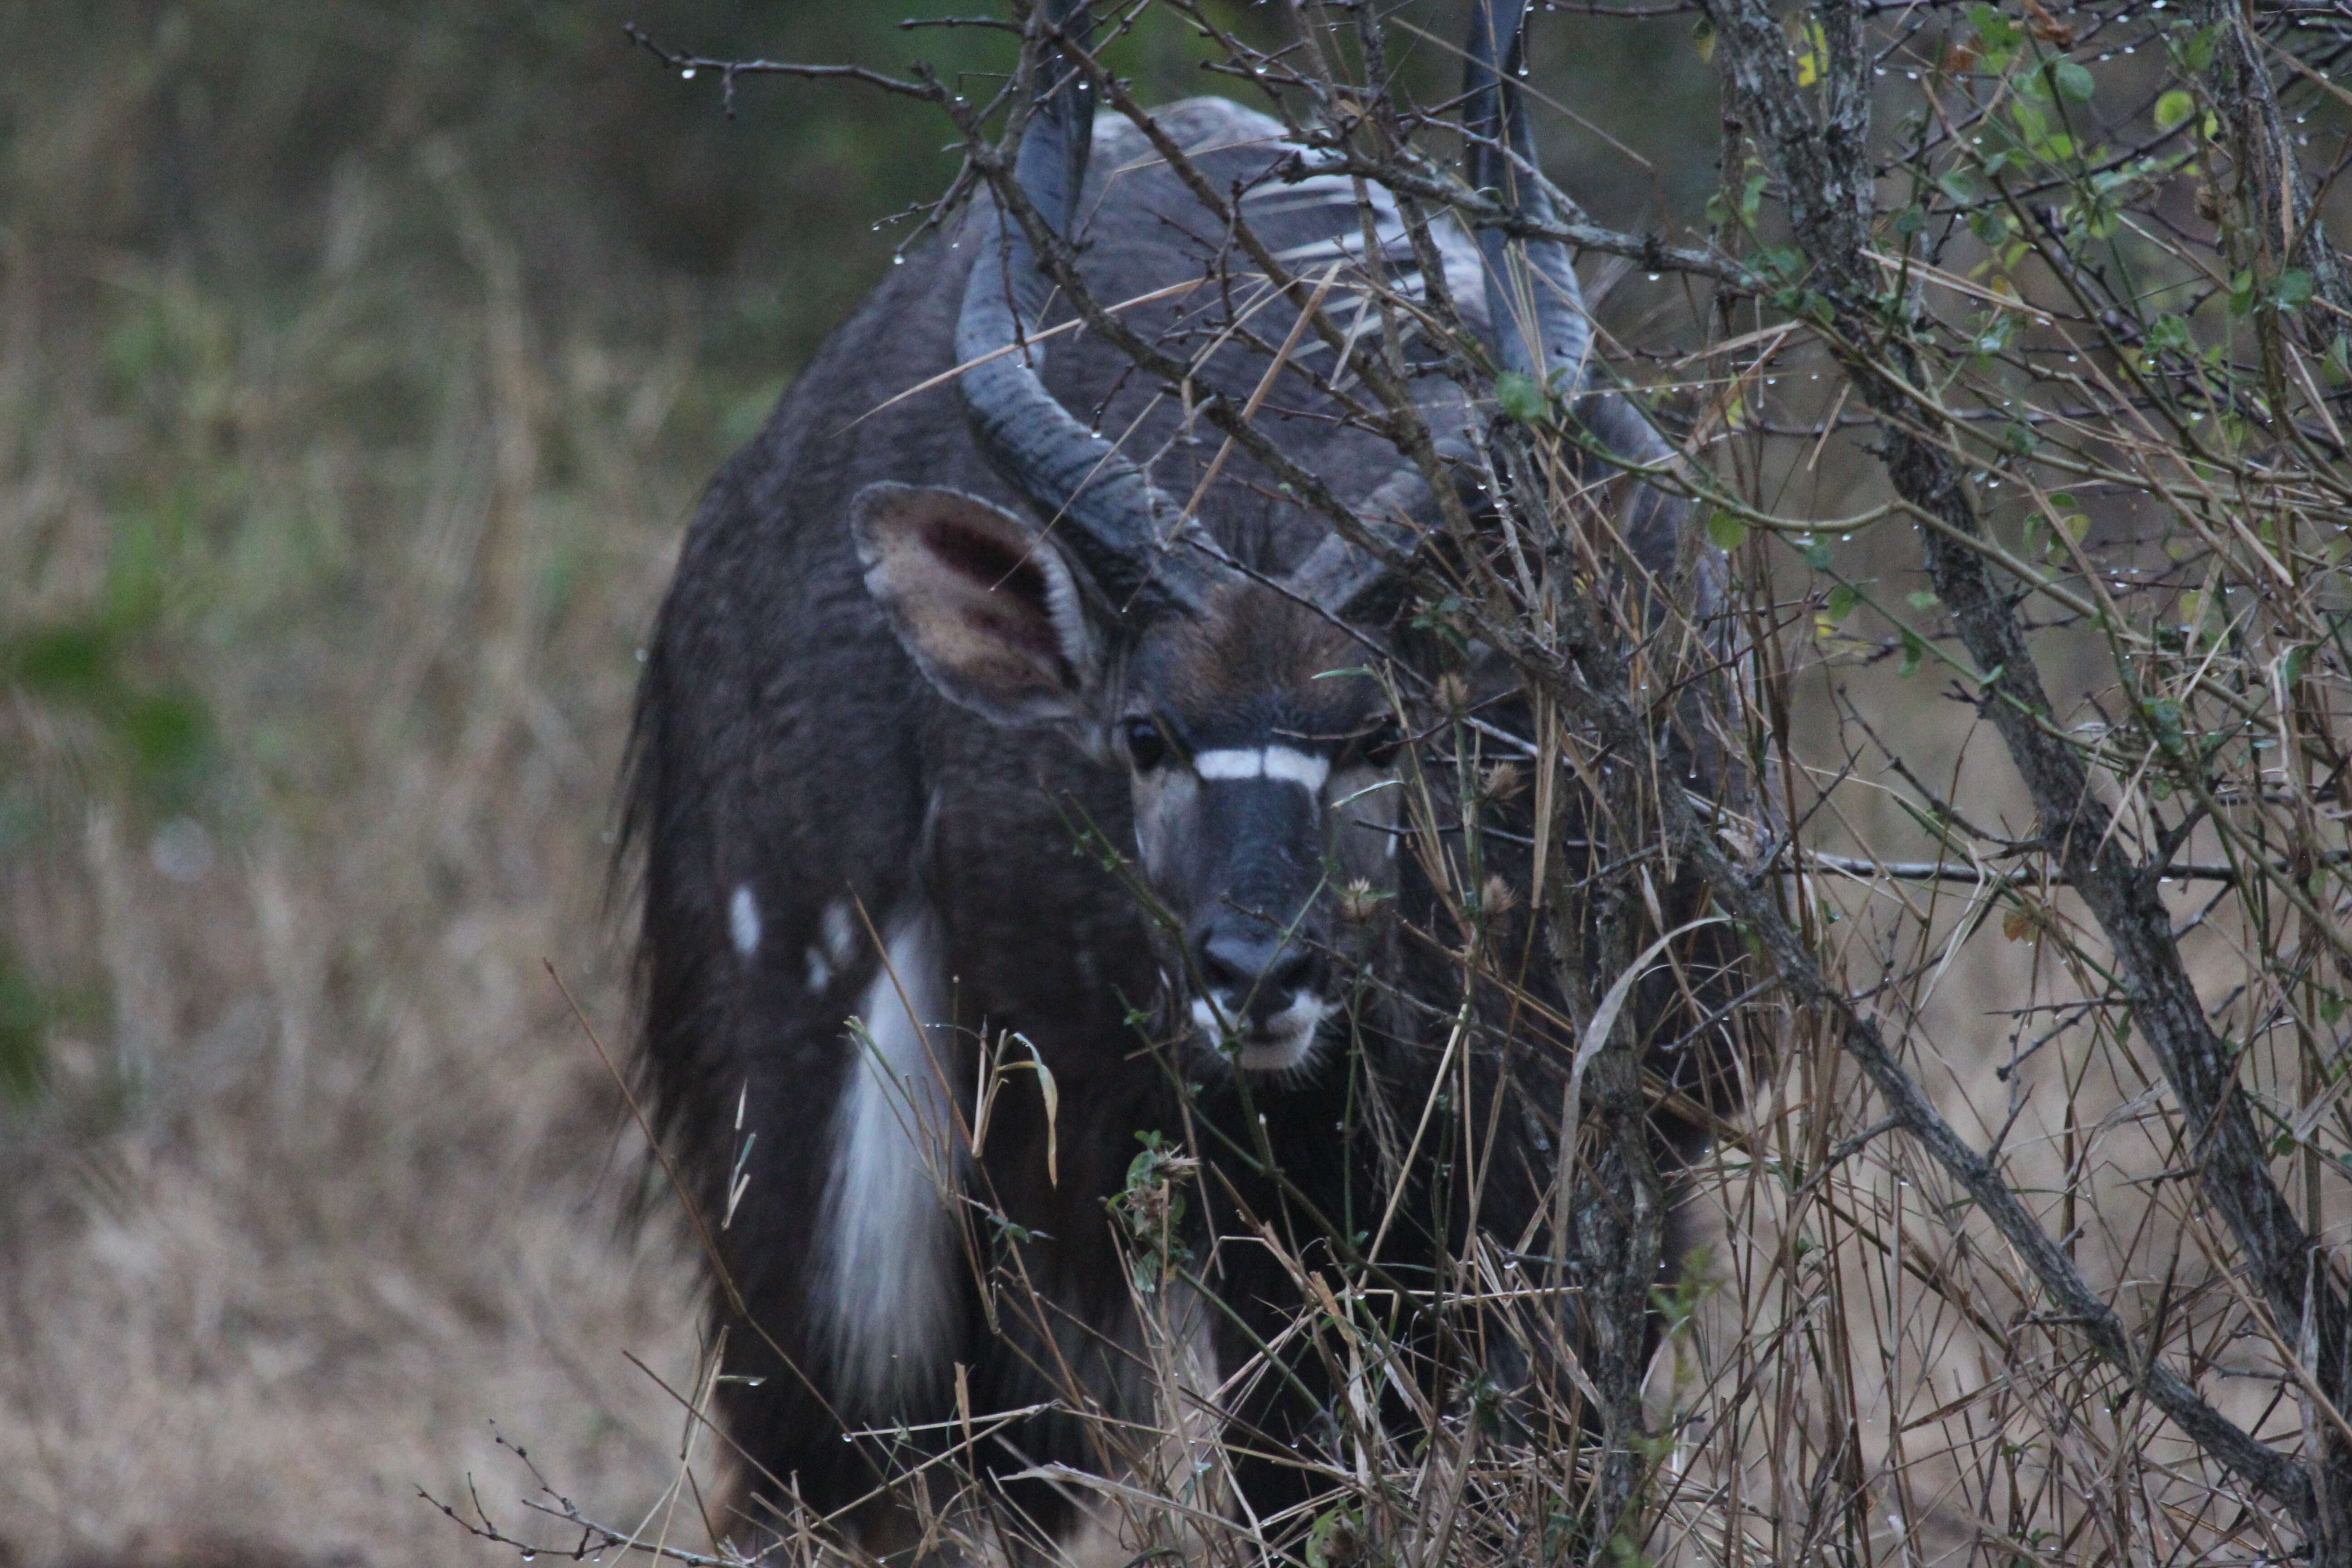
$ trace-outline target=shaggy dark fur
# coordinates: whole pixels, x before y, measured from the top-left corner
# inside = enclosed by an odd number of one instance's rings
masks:
[[[1268,1224],[1322,1258],[1311,1214],[1349,1234],[1373,1226],[1389,1185],[1375,1154],[1380,1125],[1417,1115],[1458,994],[1457,969],[1444,954],[1391,935],[1381,970],[1408,1001],[1363,1007],[1354,1045],[1294,1082],[1206,1082],[1189,1112],[1129,1016],[1162,991],[1143,921],[1098,854],[1074,854],[1074,824],[1091,823],[1112,846],[1133,844],[1126,773],[1050,735],[1003,731],[941,700],[917,672],[867,593],[845,519],[853,493],[875,479],[953,488],[1022,509],[972,445],[951,383],[890,402],[946,369],[973,237],[995,233],[984,204],[947,242],[915,254],[827,343],[705,500],[660,615],[638,697],[627,805],[628,841],[642,857],[643,1073],[695,1203],[715,1229],[745,1131],[744,1194],[719,1244],[752,1322],[714,1307],[730,1333],[719,1408],[755,1488],[832,1510],[866,1493],[896,1460],[875,1443],[843,1441],[845,1426],[942,1421],[955,1410],[945,1375],[910,1388],[888,1409],[846,1407],[810,1331],[809,1267],[828,1168],[830,1119],[856,1058],[843,1023],[875,973],[870,939],[814,991],[804,955],[826,943],[823,910],[846,893],[878,923],[918,888],[943,919],[960,1021],[1021,1031],[1049,1063],[1059,1088],[1058,1183],[1045,1180],[1040,1097],[1008,1089],[969,1188],[1006,1226],[966,1215],[971,1256],[952,1352],[980,1412],[1046,1397],[1060,1357],[1115,1412],[1134,1395],[1129,1289],[1105,1201],[1120,1192],[1141,1131],[1182,1137],[1220,1169],[1213,1215],[1192,1204],[1190,1246]],[[1118,302],[1223,266],[1214,225],[1129,130],[1103,122],[1087,198],[1085,271],[1098,299]],[[1511,1050],[1479,1049],[1469,1121],[1486,1125],[1488,1096],[1507,1091],[1482,1221],[1509,1240],[1523,1233],[1555,1158],[1548,1142],[1569,1046],[1522,1016]],[[1157,399],[1108,348],[1081,333],[1053,340],[1045,379],[1066,405],[1147,454],[1170,495],[1190,496],[1216,444],[1183,435],[1172,399]],[[1237,559],[1276,571],[1300,559],[1322,531],[1236,451],[1202,514]],[[1395,470],[1396,454],[1368,434],[1337,426],[1295,378],[1282,381],[1263,422],[1297,459],[1355,499]],[[1471,1225],[1451,1140],[1459,1110],[1414,1169],[1388,1254],[1401,1282],[1419,1283]],[[1238,1477],[1261,1510],[1289,1500],[1300,1483],[1275,1455],[1322,1430],[1322,1375],[1313,1356],[1293,1355],[1298,1386],[1267,1376],[1241,1416],[1269,1454]],[[1224,1244],[1213,1282],[1240,1321],[1218,1320],[1220,1359],[1234,1366],[1298,1304],[1296,1285],[1262,1246]],[[985,1456],[994,1465],[1103,1464],[1078,1422],[1034,1420]],[[1258,216],[1277,250],[1358,232],[1358,210],[1343,196]],[[1129,317],[1167,342],[1192,346],[1227,308],[1214,286]],[[1181,142],[1250,141],[1266,127],[1224,106],[1192,104],[1165,114]],[[1018,1264],[1045,1305],[1047,1321],[984,1312],[978,1273]],[[1202,157],[1213,184],[1259,182],[1283,151],[1259,142]],[[1452,941],[1408,846],[1395,916]],[[1244,345],[1219,353],[1201,382],[1246,398],[1265,360]],[[763,934],[748,961],[730,938],[729,898],[740,885],[755,891]],[[1451,384],[1431,377],[1428,398],[1457,431],[1466,425]],[[1260,342],[1280,342],[1290,319],[1276,307],[1250,322]],[[1280,1179],[1245,1156],[1259,1115]],[[1052,1528],[1061,1505],[1041,1489],[1023,1499]],[[1673,1129],[1661,1155],[1696,1146],[1695,1131]],[[1538,941],[1521,918],[1505,942]]]

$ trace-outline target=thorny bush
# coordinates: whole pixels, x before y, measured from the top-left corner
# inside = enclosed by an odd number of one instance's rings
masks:
[[[1399,1440],[1382,1403],[1415,1397],[1379,1286],[1304,1268],[1297,1336],[1339,1374],[1319,1510],[1310,1520],[1252,1520],[1214,1502],[1215,1440],[1167,1344],[1165,1427],[1107,1437],[1129,1471],[1091,1488],[1136,1555],[1340,1564],[1622,1561],[2352,1562],[2352,1319],[2339,1235],[2352,1169],[2347,703],[2352,283],[2325,226],[2352,134],[2336,66],[2352,52],[2352,6],[2150,0],[2089,5],[1709,0],[1567,7],[1542,24],[1559,32],[1680,14],[1719,82],[1720,183],[1699,233],[1618,232],[1555,192],[1551,219],[1515,217],[1460,179],[1453,105],[1389,63],[1459,30],[1416,6],[1297,3],[1239,33],[1199,0],[1127,0],[1100,19],[1114,35],[1156,7],[1195,29],[1225,80],[1418,222],[1444,206],[1577,246],[1609,325],[1608,365],[1684,456],[1651,480],[1696,498],[1731,567],[1731,599],[1708,626],[1630,584],[1609,511],[1570,483],[1561,458],[1583,435],[1554,388],[1503,378],[1444,310],[1360,272],[1329,284],[1319,331],[1364,301],[1454,336],[1446,369],[1496,412],[1482,473],[1494,513],[1416,563],[1423,626],[1510,653],[1535,715],[1523,755],[1463,721],[1419,731],[1417,824],[1459,810],[1461,832],[1441,854],[1465,990],[1519,982],[1482,923],[1523,892],[1480,879],[1481,803],[1532,789],[1542,896],[1587,900],[1586,1097],[1640,1089],[1636,1058],[1612,1045],[1611,982],[1631,963],[1659,964],[1612,917],[1694,871],[1750,951],[1747,1106],[1690,1183],[1711,1247],[1690,1281],[1660,1296],[1670,1347],[1652,1366],[1579,1365],[1528,1237],[1481,1237],[1444,1279],[1466,1311],[1572,1363],[1550,1394],[1465,1380]],[[1139,1154],[1118,1214],[1142,1298],[1194,1261],[1169,1237],[1200,1164],[1158,1146]],[[972,154],[950,200],[1007,167],[1005,91],[921,74],[868,81],[939,104]],[[941,1542],[992,1551],[986,1496],[954,1451],[908,1492]],[[1607,1133],[1570,1115],[1559,1190],[1586,1191]],[[656,51],[671,69],[721,78],[811,68]],[[586,1551],[654,1542],[595,1525],[550,1490]],[[1685,789],[1694,745],[1753,788]],[[826,1521],[799,1517],[789,1550],[819,1552]],[[1106,72],[1098,101],[1141,115]]]

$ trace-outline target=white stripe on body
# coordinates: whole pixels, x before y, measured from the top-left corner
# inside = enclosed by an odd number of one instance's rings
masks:
[[[747,882],[735,888],[729,905],[729,923],[731,939],[740,954],[748,958],[756,952],[762,935],[762,921],[752,889]]]
[[[849,1408],[878,1410],[942,1366],[951,1347],[957,1297],[954,1220],[943,1194],[960,1182],[962,1159],[945,1079],[952,1057],[944,1020],[949,1009],[943,933],[935,913],[920,902],[895,913],[884,929],[887,964],[878,969],[859,1000],[865,1039],[853,1031],[848,1044],[859,1053],[834,1121],[832,1158],[819,1228],[818,1334]]]
[[[1313,793],[1319,792],[1330,773],[1329,760],[1288,747],[1275,745],[1258,749],[1223,749],[1202,752],[1192,758],[1194,772],[1204,781],[1223,781],[1267,778],[1297,784]]]

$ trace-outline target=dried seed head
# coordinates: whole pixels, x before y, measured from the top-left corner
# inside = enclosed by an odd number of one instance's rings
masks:
[[[1134,1235],[1148,1239],[1160,1232],[1169,1220],[1171,1194],[1165,1183],[1129,1188],[1123,1195],[1124,1212]]]
[[[1521,793],[1525,784],[1524,773],[1517,763],[1506,760],[1493,764],[1485,771],[1481,783],[1481,794],[1486,800],[1497,803],[1507,802]]]
[[[1374,889],[1367,879],[1356,878],[1341,889],[1339,899],[1339,910],[1343,920],[1353,924],[1368,923],[1377,914],[1381,904],[1390,895]]]
[[[1498,874],[1493,874],[1486,879],[1481,889],[1480,900],[1481,910],[1490,919],[1499,919],[1517,908],[1523,899],[1520,891]]]
[[[1449,673],[1440,678],[1435,686],[1435,695],[1438,705],[1450,717],[1458,718],[1466,713],[1471,705],[1471,692],[1467,680],[1457,673]]]
[[[1334,1512],[1318,1522],[1316,1532],[1322,1537],[1318,1556],[1332,1568],[1351,1568],[1367,1558],[1367,1545],[1360,1526],[1351,1514]]]

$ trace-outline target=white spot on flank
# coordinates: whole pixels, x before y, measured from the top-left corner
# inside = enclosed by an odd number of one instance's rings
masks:
[[[1330,773],[1328,759],[1279,745],[1255,749],[1224,749],[1202,752],[1193,758],[1193,769],[1202,780],[1222,781],[1269,778],[1297,784],[1313,794],[1320,791]]]
[[[823,931],[825,958],[835,968],[847,966],[856,955],[857,932],[850,900],[844,897],[828,905],[823,915]]]
[[[803,951],[808,987],[813,994],[821,994],[828,989],[836,973],[849,968],[857,953],[858,931],[852,903],[847,897],[837,899],[824,908],[821,919],[821,945],[814,942]]]
[[[749,957],[756,951],[762,934],[762,921],[752,889],[747,882],[737,886],[729,903],[729,927],[733,942],[740,954]]]
[[[849,1047],[859,1053],[834,1119],[832,1160],[820,1221],[819,1335],[851,1407],[877,1410],[941,1366],[950,1350],[956,1300],[952,1219],[945,1195],[958,1183],[961,1152],[956,1140],[947,1081],[952,1054],[945,1027],[948,985],[940,926],[928,907],[919,904],[893,915],[885,931],[886,963],[862,994]]]

